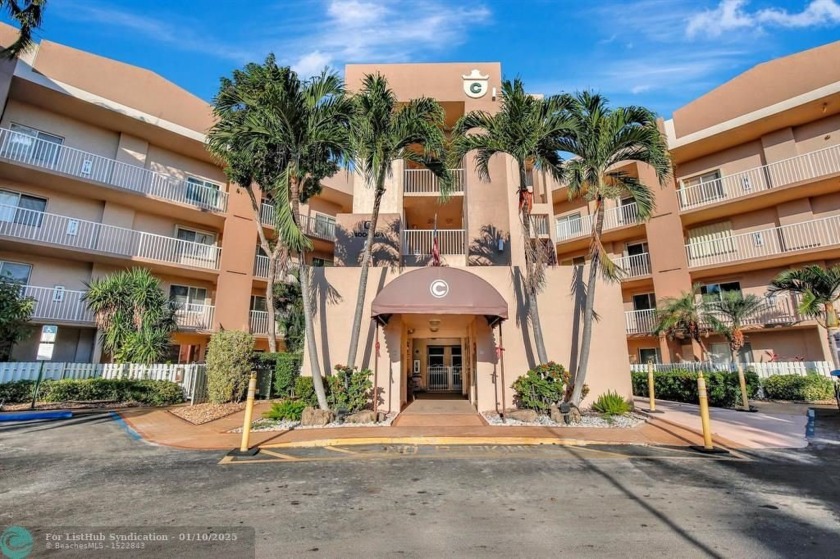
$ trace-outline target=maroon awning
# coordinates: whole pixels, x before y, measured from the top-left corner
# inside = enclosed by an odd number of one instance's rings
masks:
[[[492,285],[485,280],[465,270],[447,267],[423,267],[403,274],[385,286],[372,302],[372,317],[385,324],[393,314],[427,314],[476,315],[485,316],[492,325],[508,318],[508,309],[507,302]]]

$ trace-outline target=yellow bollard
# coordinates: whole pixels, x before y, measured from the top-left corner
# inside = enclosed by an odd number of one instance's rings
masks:
[[[253,413],[254,402],[256,393],[257,377],[256,372],[251,372],[248,388],[245,412],[240,448],[230,452],[229,455],[234,456],[239,456],[246,455],[251,456],[255,455],[259,452],[259,448],[255,448],[251,449],[249,443]]]
[[[654,368],[653,361],[649,359],[648,364],[648,377],[649,399],[649,408],[643,411],[650,413],[657,413],[655,414],[663,413],[662,411],[656,410],[655,403],[655,385]]]
[[[699,403],[703,438],[704,442],[703,446],[692,446],[691,448],[705,453],[726,454],[728,451],[713,446],[707,391],[706,384],[702,371],[699,371],[697,380]]]

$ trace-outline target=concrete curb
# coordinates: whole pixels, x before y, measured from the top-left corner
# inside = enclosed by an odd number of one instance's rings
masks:
[[[603,441],[598,441],[579,439],[564,439],[553,437],[488,437],[484,436],[464,437],[440,436],[418,436],[416,437],[368,437],[346,438],[330,438],[257,445],[261,448],[312,448],[332,446],[389,445],[442,446],[450,445],[455,446],[481,445],[500,446],[536,446],[543,445],[566,446],[594,446],[598,445],[621,446],[657,446],[646,443]]]

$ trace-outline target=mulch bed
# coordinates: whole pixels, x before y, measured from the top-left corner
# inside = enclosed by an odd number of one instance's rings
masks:
[[[225,417],[245,409],[245,402],[239,403],[232,403],[218,404],[206,403],[189,406],[182,406],[168,410],[173,414],[195,425],[199,425],[211,422]]]

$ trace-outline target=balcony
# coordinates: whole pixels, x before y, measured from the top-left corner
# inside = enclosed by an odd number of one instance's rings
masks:
[[[763,298],[763,306],[746,317],[743,323],[744,326],[789,325],[802,321],[802,318],[797,311],[797,307],[793,300],[788,295],[778,295],[774,296],[768,296]],[[713,311],[707,311],[707,313],[713,316],[725,324],[729,322],[724,315]],[[703,320],[702,325],[706,327],[711,327],[711,323],[707,320]]]
[[[428,169],[405,169],[404,174],[404,194],[415,195],[440,195],[440,187],[438,178]],[[463,194],[466,181],[466,174],[465,169],[461,168],[449,169],[453,176],[453,183],[449,194]]]
[[[251,310],[249,324],[251,334],[259,334],[266,335],[268,332],[268,315],[267,311],[263,311]]]
[[[69,217],[0,204],[0,237],[10,238],[85,252],[125,258],[135,258],[168,264],[213,270],[219,270],[221,248],[214,245],[208,245]]]
[[[653,308],[641,310],[625,311],[625,326],[627,334],[646,335],[652,334],[657,325],[656,312]]]
[[[308,236],[334,242],[335,238],[335,217],[324,214],[316,213],[312,216],[302,215],[298,216],[299,224],[303,233]],[[273,228],[275,227],[276,219],[275,207],[271,204],[267,203],[262,203],[260,209],[260,217],[262,225]]]
[[[403,256],[426,257],[431,256],[435,237],[435,230],[421,230],[414,229],[402,231],[401,251]],[[437,229],[437,236],[440,255],[466,255],[466,231],[462,229]]]
[[[642,253],[642,254],[626,256],[614,260],[615,263],[624,273],[621,280],[626,280],[634,278],[643,277],[651,274],[651,262],[649,253]]]
[[[813,152],[755,168],[688,187],[680,179],[680,189],[677,191],[681,210],[689,210],[744,197],[760,192],[788,185],[829,176],[840,172],[840,144]]]
[[[253,275],[258,278],[267,279],[268,277],[269,257],[258,254],[255,256],[254,269]]]
[[[529,217],[530,225],[529,229],[531,238],[545,237],[549,237],[549,219],[548,215],[542,214],[531,214]]]
[[[589,214],[581,217],[571,218],[556,218],[556,236],[558,242],[589,236],[593,229],[593,214]],[[640,224],[637,205],[633,203],[629,204],[605,210],[603,231]]]
[[[840,246],[840,215],[783,226],[764,229],[707,241],[691,242],[685,245],[689,268],[696,268],[713,265],[756,259],[764,259],[777,256],[817,250],[823,248]]]
[[[42,287],[27,285],[23,286],[23,296],[32,297],[36,301],[32,316],[33,322],[51,322],[75,324],[93,326],[95,322],[93,313],[89,310],[84,299],[86,291],[70,290],[59,287]],[[180,330],[208,331],[212,330],[215,306],[188,304],[177,309],[175,315],[176,322]]]
[[[175,202],[214,212],[226,212],[229,194],[204,185],[194,183],[151,170],[37,138],[7,129],[0,129],[0,159],[30,166],[56,173],[170,202]]]

